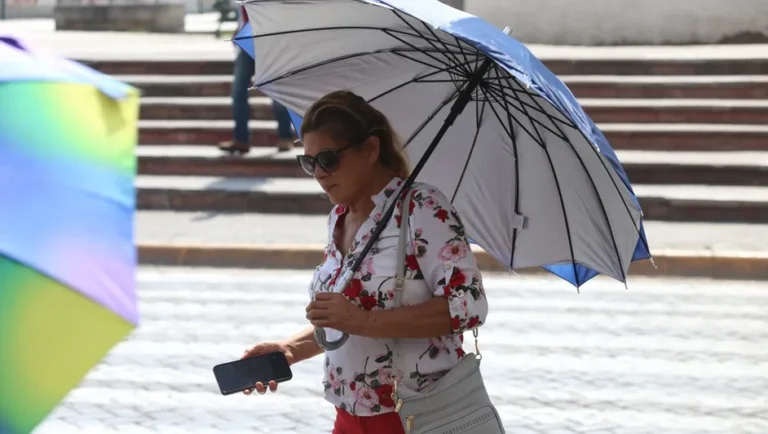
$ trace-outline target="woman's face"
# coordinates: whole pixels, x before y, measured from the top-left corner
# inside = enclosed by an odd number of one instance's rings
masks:
[[[316,157],[323,151],[337,151],[336,155],[324,160],[328,161],[337,158],[338,162],[334,170],[326,171],[316,163],[313,176],[328,195],[332,203],[345,205],[360,199],[361,194],[368,194],[365,189],[377,159],[378,144],[376,138],[372,137],[362,144],[349,147],[354,144],[335,142],[329,135],[319,132],[311,132],[305,134],[302,138],[305,156]]]

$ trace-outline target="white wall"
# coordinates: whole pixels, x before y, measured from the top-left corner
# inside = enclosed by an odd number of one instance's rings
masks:
[[[501,28],[512,26],[514,37],[528,43],[570,45],[659,44],[715,43],[729,37],[747,32],[761,34],[768,38],[768,0],[444,0],[447,4],[464,2],[464,9],[489,21]],[[6,0],[8,18],[31,17],[51,17],[55,0]],[[186,2],[188,12],[210,11],[213,0],[173,0]]]
[[[464,0],[466,11],[483,18],[502,28],[506,26],[512,27],[514,37],[528,43],[572,45],[658,44],[713,43],[744,32],[762,33],[768,39],[768,0]]]

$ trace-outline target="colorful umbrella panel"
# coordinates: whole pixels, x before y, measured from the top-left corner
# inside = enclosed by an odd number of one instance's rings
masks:
[[[138,90],[77,63],[34,50],[14,38],[0,36],[0,205],[0,307],[0,434],[31,432],[101,358],[139,323],[135,285],[136,254],[133,223],[135,208],[134,186],[139,98]]]

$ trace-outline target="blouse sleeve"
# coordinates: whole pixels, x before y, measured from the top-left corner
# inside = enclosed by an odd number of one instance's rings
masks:
[[[442,296],[448,298],[453,334],[460,334],[467,330],[472,330],[485,322],[488,310],[488,304],[482,284],[482,278],[459,216],[448,199],[437,190],[427,187],[417,187],[412,196],[410,205],[411,209],[410,223],[414,254],[419,267],[427,283],[433,290],[434,296]]]

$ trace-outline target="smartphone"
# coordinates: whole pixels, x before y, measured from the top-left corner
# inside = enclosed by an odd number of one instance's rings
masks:
[[[279,351],[217,365],[212,369],[222,395],[228,395],[250,389],[258,382],[262,382],[266,387],[269,381],[274,381],[278,383],[292,380],[292,372],[284,353]]]

